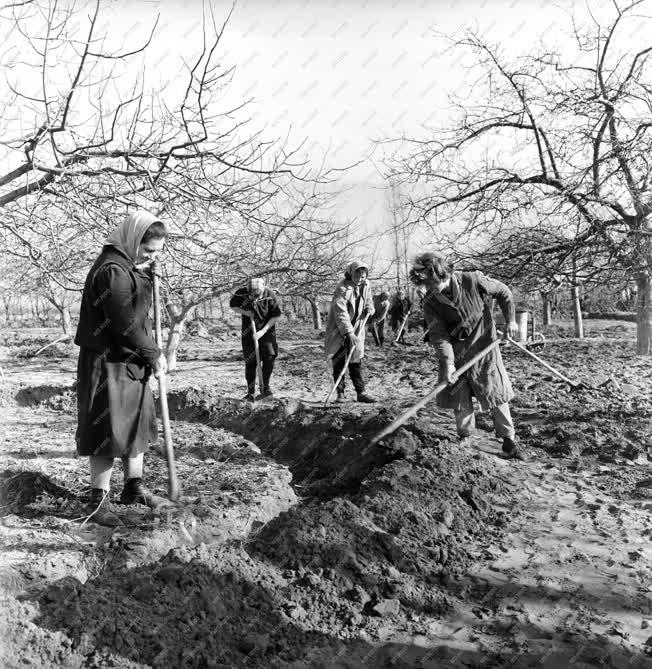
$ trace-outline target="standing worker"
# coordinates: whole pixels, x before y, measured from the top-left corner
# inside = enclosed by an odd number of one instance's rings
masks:
[[[385,333],[385,328],[389,307],[389,296],[387,292],[381,292],[380,294],[373,297],[374,313],[369,319],[369,327],[375,342],[376,346],[381,347],[384,345]]]
[[[260,399],[271,399],[273,395],[270,386],[270,380],[273,372],[275,360],[278,354],[278,345],[276,339],[275,324],[282,315],[275,293],[266,287],[264,278],[250,278],[246,286],[237,290],[230,300],[230,307],[237,313],[242,314],[241,335],[242,348],[245,361],[245,375],[247,386],[247,393],[244,399],[254,402],[256,385],[257,367],[256,348],[254,338],[258,343],[259,353],[261,361],[263,386],[261,390]]]
[[[441,255],[434,253],[425,253],[416,257],[410,275],[411,281],[419,286],[424,286],[428,291],[424,299],[424,313],[428,327],[428,339],[439,360],[439,379],[454,385],[445,389],[438,397],[439,407],[454,409],[458,435],[463,439],[472,435],[475,429],[475,419],[472,397],[475,396],[482,410],[492,410],[496,435],[502,439],[502,451],[512,458],[522,460],[526,459],[515,438],[515,431],[508,403],[515,396],[498,347],[493,349],[458,379],[455,378],[455,368],[497,339],[492,310],[493,298],[497,299],[505,319],[507,335],[514,337],[518,331],[512,294],[506,285],[477,271],[453,271],[453,265]]]
[[[158,436],[154,399],[148,382],[152,372],[157,377],[167,371],[166,360],[152,336],[150,313],[153,285],[150,266],[164,247],[167,234],[164,224],[150,213],[139,211],[128,215],[121,225],[108,237],[102,251],[90,270],[85,281],[75,342],[80,348],[77,373],[77,391],[78,421],[76,440],[78,455],[89,457],[91,485],[90,510],[94,521],[111,527],[122,523],[110,501],[110,481],[115,457],[122,458],[125,483],[119,501],[125,504],[141,503],[155,508],[168,501],[152,493],[143,484],[143,456],[149,445],[157,442]]]
[[[396,337],[405,319],[409,313],[412,305],[410,300],[403,289],[399,288],[393,300],[390,310],[391,322],[391,326]],[[403,342],[407,329],[407,323],[401,334],[399,341]]]
[[[375,314],[369,283],[367,282],[368,266],[362,262],[354,261],[349,264],[343,279],[336,287],[329,311],[326,328],[324,345],[326,353],[332,360],[334,381],[336,382],[342,373],[349,353],[354,350],[347,370],[357,394],[357,401],[365,403],[375,403],[374,399],[365,393],[365,385],[362,374],[362,360],[364,353],[365,327],[359,327],[364,319]],[[341,403],[344,399],[345,377],[343,374],[337,389],[337,401]]]

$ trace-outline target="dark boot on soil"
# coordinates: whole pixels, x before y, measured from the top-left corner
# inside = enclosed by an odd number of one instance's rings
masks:
[[[344,391],[338,391],[337,393],[337,397],[335,401],[338,403],[342,403],[345,402],[345,395]]]
[[[365,393],[363,392],[357,394],[357,401],[363,403],[376,403],[376,400]]]
[[[514,439],[506,436],[503,440],[502,451],[506,454],[512,459],[516,459],[522,461],[527,461],[527,457],[523,451]]]
[[[458,435],[459,439],[458,445],[464,447],[469,447],[473,444],[474,440],[474,433],[468,434]]]
[[[172,504],[169,500],[163,497],[153,494],[144,484],[142,478],[132,478],[127,481],[124,486],[120,496],[120,502],[125,505],[136,504],[142,504],[152,508],[157,508],[161,506]]]
[[[253,393],[249,393],[249,391],[242,399],[246,401],[253,402],[255,401],[255,397]]]
[[[116,527],[122,524],[120,517],[115,512],[110,500],[110,493],[101,489],[91,488],[90,501],[87,509],[90,516],[90,520],[102,525],[110,527]]]
[[[270,401],[274,399],[273,393],[272,392],[270,388],[269,387],[264,389],[256,399],[257,400],[265,400]]]

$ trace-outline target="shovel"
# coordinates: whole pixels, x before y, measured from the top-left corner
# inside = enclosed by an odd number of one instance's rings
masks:
[[[409,309],[407,313],[404,317],[398,332],[394,343],[399,343],[399,341],[402,335],[403,331],[408,319],[410,314],[410,310]]]
[[[339,385],[343,377],[347,370],[352,357],[356,347],[351,347],[351,348],[347,355],[344,366],[341,372],[330,391],[325,401],[326,404],[328,404],[335,390]],[[357,336],[357,335],[364,330],[368,316],[365,316],[358,324],[353,333]]]
[[[392,433],[404,424],[422,408],[436,397],[449,385],[445,380],[437,385],[434,389],[375,436],[368,446],[373,446]],[[496,340],[477,353],[456,370],[454,384],[458,378],[478,361],[495,348],[499,346],[501,340]]]
[[[171,501],[177,501],[180,491],[176,471],[175,460],[171,434],[167,397],[167,381],[165,373],[160,373],[158,377],[160,403],[164,437],[166,458],[168,469],[168,496]],[[161,311],[160,298],[160,265],[158,261],[153,261],[152,267],[156,343],[162,351]]]
[[[568,378],[560,372],[547,363],[534,353],[508,336],[506,338],[508,342],[516,346],[520,350],[524,352],[538,362],[544,367],[571,386],[572,390],[577,390],[590,387],[585,384],[586,383],[573,381]]]
[[[264,386],[262,369],[258,339],[256,337],[257,332],[255,323],[254,318],[250,317],[252,334],[256,359],[257,370],[257,374],[261,395],[264,391]]]

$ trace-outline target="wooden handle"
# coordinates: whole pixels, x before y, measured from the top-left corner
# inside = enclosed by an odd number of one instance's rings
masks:
[[[411,310],[408,310],[408,311],[402,322],[395,341],[397,344],[403,332],[403,330],[411,312]]]
[[[373,446],[403,425],[422,408],[431,401],[448,386],[448,382],[440,382],[434,389],[375,436],[372,440],[369,445]],[[483,357],[500,344],[500,340],[496,340],[476,354],[456,370],[455,374],[458,378],[474,364]]]
[[[160,407],[164,438],[166,458],[168,469],[168,495],[170,500],[177,501],[180,491],[176,470],[167,399],[167,382],[165,373],[160,373],[158,377]],[[160,264],[155,260],[152,265],[153,291],[155,326],[155,336],[158,347],[162,350],[162,339],[160,293],[159,279],[160,275]]]
[[[258,381],[261,394],[264,392],[264,386],[262,370],[258,340],[255,336],[257,332],[254,319],[253,317],[250,317],[252,333],[254,343],[254,347],[256,359]]]
[[[352,347],[348,354],[343,368],[337,379],[331,389],[325,401],[326,405],[329,402],[333,394],[340,383],[345,374],[355,350],[355,347]],[[359,321],[355,329],[354,328],[354,333],[356,336],[362,331],[366,324],[368,318],[367,314],[361,321]]]
[[[560,372],[547,363],[538,356],[529,350],[524,346],[512,339],[511,337],[507,336],[507,341],[508,341],[540,363],[543,366],[572,387],[576,388],[579,384],[569,379]]]

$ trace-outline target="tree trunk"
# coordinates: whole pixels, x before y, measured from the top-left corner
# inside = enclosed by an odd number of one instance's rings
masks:
[[[580,339],[584,338],[583,327],[583,322],[580,301],[580,294],[579,287],[575,282],[571,286],[571,299],[574,322],[575,330],[575,336]]]
[[[166,355],[168,371],[175,371],[177,368],[177,352],[182,336],[188,314],[188,310],[179,307],[171,304],[168,308],[168,312],[170,323],[168,338],[166,348]]]
[[[308,299],[311,309],[314,330],[321,330],[322,326],[322,321],[321,314],[319,310],[317,300]]]
[[[61,319],[61,323],[64,334],[68,335],[72,335],[72,325],[71,318],[70,309],[68,305],[64,305],[59,307],[57,307],[60,314]]]
[[[637,288],[637,353],[643,355],[652,355],[652,278],[649,271],[639,273],[636,278]]]
[[[551,302],[547,293],[541,292],[542,302],[542,320],[544,328],[552,324],[552,313]]]

